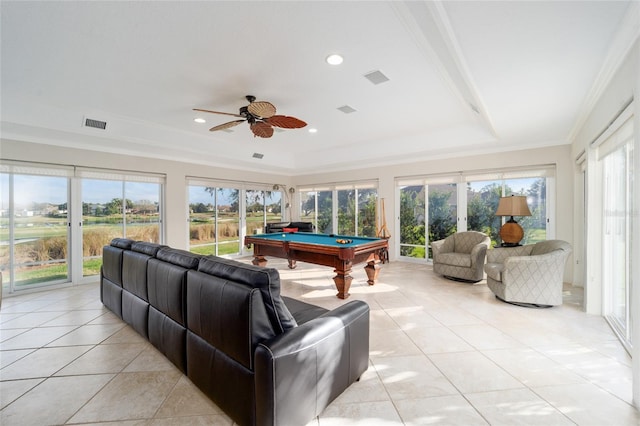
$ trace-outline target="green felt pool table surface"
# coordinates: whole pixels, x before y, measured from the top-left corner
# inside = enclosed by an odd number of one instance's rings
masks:
[[[280,241],[292,241],[302,243],[327,245],[339,247],[353,247],[365,244],[370,244],[375,242],[384,241],[384,240],[378,238],[350,236],[333,234],[320,234],[301,232],[284,232],[282,233],[260,234],[252,236],[255,238],[261,238]],[[346,243],[337,241],[352,241]]]

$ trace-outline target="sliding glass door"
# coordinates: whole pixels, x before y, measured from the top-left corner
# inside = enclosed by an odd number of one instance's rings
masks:
[[[113,238],[122,237],[157,243],[162,241],[162,191],[164,176],[49,164],[18,162],[3,160],[0,164],[0,270],[3,275],[3,287],[8,293],[37,287],[71,282],[75,284],[95,281],[102,263],[102,250]]]
[[[81,184],[82,192],[82,240],[83,262],[83,276],[98,275],[102,264],[102,249],[114,238],[124,236],[124,219],[122,207],[123,181],[88,179],[83,179]]]
[[[347,183],[321,188],[299,188],[300,202],[299,216],[301,221],[309,221],[313,223],[317,233],[348,235],[371,237],[376,237],[383,220],[380,216],[381,212],[378,209],[378,194],[377,185],[372,182],[362,182],[351,184]]]
[[[161,230],[160,207],[161,187],[160,183],[131,181],[127,179],[121,180],[83,178],[81,182],[82,202],[82,240],[83,262],[83,276],[90,276],[99,274],[102,263],[102,248],[114,238],[123,237],[139,241],[159,243]]]
[[[457,231],[457,185],[453,183],[435,184],[402,186],[399,191],[400,201],[400,256],[417,259],[431,259],[430,246],[432,242],[442,239]]]
[[[190,181],[188,186],[189,204],[189,246],[191,252],[206,255],[228,255],[240,253],[240,217],[239,202],[240,190],[232,187],[216,187],[207,182]]]
[[[3,274],[3,282],[9,292],[65,282],[70,280],[69,256],[70,252],[69,209],[69,178],[65,176],[56,176],[46,175],[47,171],[43,170],[36,174],[37,170],[20,169],[15,172],[0,173],[1,197],[0,216],[0,269]]]
[[[399,230],[399,254],[401,258],[412,259],[430,260],[432,256],[430,250],[431,243],[444,238],[454,233],[470,230],[484,233],[491,238],[493,246],[501,244],[499,233],[503,219],[495,214],[501,197],[516,194],[526,196],[528,205],[532,215],[528,217],[518,217],[517,220],[525,230],[525,237],[520,244],[530,244],[550,238],[550,230],[551,216],[547,202],[549,192],[552,188],[554,171],[550,166],[542,166],[537,169],[518,169],[476,172],[470,171],[452,175],[439,175],[419,177],[400,178],[396,180],[398,217],[395,228]]]
[[[524,237],[520,244],[531,244],[547,239],[547,177],[524,177],[522,178],[503,178],[492,180],[469,180],[467,184],[467,229],[482,232],[490,236],[494,246],[501,243],[499,232],[502,225],[508,218],[502,218],[495,215],[500,198],[512,195],[522,195],[527,197],[527,204],[532,214],[531,216],[514,218],[522,227],[524,231]]]
[[[604,292],[604,301],[605,316],[628,349],[631,347],[630,308],[629,302],[632,276],[631,272],[633,255],[632,256],[633,178],[634,171],[633,156],[632,119],[599,148],[599,157],[602,174],[603,189],[602,194],[602,276]]]

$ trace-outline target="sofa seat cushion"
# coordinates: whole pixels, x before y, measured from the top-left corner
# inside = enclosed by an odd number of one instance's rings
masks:
[[[278,271],[273,268],[268,268],[245,264],[237,261],[222,258],[214,256],[208,256],[201,259],[198,267],[198,271],[221,278],[223,280],[228,280],[244,284],[260,290],[270,322],[274,330],[279,334],[284,332],[297,326],[296,321],[288,309],[281,297],[280,292],[280,279]]]
[[[486,271],[487,276],[496,281],[502,281],[502,273],[504,270],[504,264],[498,263],[487,263],[484,267],[485,273]]]
[[[289,297],[283,296],[282,298],[285,304],[293,316],[299,326],[324,314],[329,311],[327,309],[314,305],[303,302]]]
[[[456,253],[450,252],[452,253],[442,253],[438,254],[437,259],[438,263],[454,266],[463,267],[471,267],[471,258],[468,254],[460,253]]]

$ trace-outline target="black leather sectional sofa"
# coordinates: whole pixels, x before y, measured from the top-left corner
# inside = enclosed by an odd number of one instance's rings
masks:
[[[280,233],[284,231],[284,229],[295,229],[299,232],[314,232],[315,228],[312,222],[274,222],[270,223],[267,223],[265,227],[265,233]]]
[[[318,415],[368,368],[369,346],[369,306],[363,301],[351,301],[331,311],[280,295],[280,279],[277,269],[259,267],[212,256],[205,257],[160,245],[123,239],[115,239],[104,248],[100,290],[102,303],[146,338],[237,423],[241,425],[303,425]]]

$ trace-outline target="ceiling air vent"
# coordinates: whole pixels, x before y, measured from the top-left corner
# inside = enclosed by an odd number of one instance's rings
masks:
[[[84,122],[85,127],[90,127],[105,130],[107,125],[107,122],[97,120],[88,118],[85,118],[85,124]]]
[[[343,105],[345,106],[338,107],[337,109],[346,114],[349,114],[352,113],[357,111],[355,109],[348,105]]]
[[[254,153],[253,156],[253,158],[262,159],[264,155],[265,154],[258,153]]]
[[[366,78],[372,83],[376,85],[389,81],[389,78],[386,76],[380,71],[373,71],[364,75],[365,79]]]

